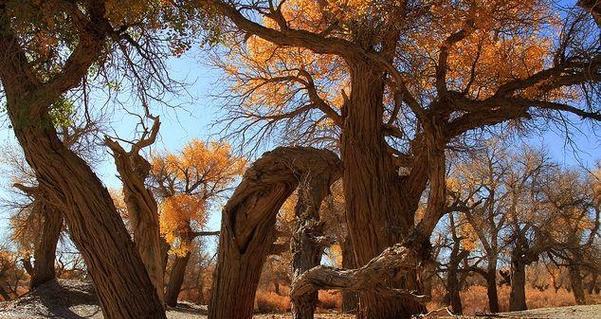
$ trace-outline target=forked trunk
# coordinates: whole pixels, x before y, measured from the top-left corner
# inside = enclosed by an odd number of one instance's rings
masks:
[[[333,170],[340,165],[337,156],[329,151],[300,147],[285,148],[281,147],[266,153],[247,170],[241,182],[224,208],[220,236],[217,267],[214,274],[213,287],[209,313],[209,319],[221,319],[225,318],[246,319],[252,318],[255,295],[263,264],[267,255],[271,252],[275,236],[274,231],[276,216],[281,206],[298,185],[299,178],[309,172],[316,174]]]
[[[573,263],[568,266],[571,286],[572,290],[577,305],[582,305],[586,304],[586,300],[580,266],[578,263]]]
[[[414,222],[414,215],[419,199],[405,182],[399,176],[387,151],[382,126],[383,117],[384,73],[375,65],[359,62],[351,66],[351,93],[346,109],[348,113],[346,117],[343,132],[342,154],[344,166],[343,180],[348,228],[353,242],[357,265],[364,265],[388,247],[400,242],[406,237]],[[358,318],[381,319],[396,319],[409,318],[415,314],[425,312],[425,307],[414,300],[383,295],[373,292],[364,292],[359,295],[360,303]],[[416,272],[410,272],[389,284],[397,288],[418,290]]]
[[[34,209],[41,209],[40,213],[44,215],[42,230],[39,241],[35,246],[34,255],[33,272],[30,283],[30,288],[35,288],[40,285],[56,278],[55,264],[56,250],[62,228],[63,219],[62,215],[59,211],[44,203],[40,200],[36,200]]]
[[[126,152],[118,143],[107,138],[105,142],[112,150],[117,170],[123,185],[123,195],[133,232],[134,242],[159,298],[163,302],[164,276],[164,271],[161,247],[162,239],[160,235],[160,229],[157,203],[150,189],[146,187],[145,181],[149,174],[151,167],[150,163],[139,154],[135,144],[130,152]],[[153,133],[158,130],[158,118],[153,127]]]
[[[342,244],[342,267],[346,269],[352,269],[357,268],[357,263],[356,265],[353,249],[352,242],[348,234]],[[357,293],[348,290],[344,290],[342,293],[342,311],[345,313],[352,313],[357,311],[358,305],[358,298]]]
[[[509,308],[510,311],[516,311],[527,310],[525,288],[526,282],[526,278],[525,263],[518,258],[512,257],[511,289],[510,293]]]
[[[170,274],[168,283],[166,288],[165,297],[165,302],[167,306],[174,307],[177,305],[177,299],[183,283],[186,271],[187,265],[189,261],[191,256],[191,252],[187,252],[184,256],[175,255],[174,262]]]
[[[166,318],[162,305],[154,289],[139,255],[120,217],[108,192],[101,182],[86,163],[66,147],[58,138],[49,118],[43,117],[39,122],[35,119],[20,117],[24,109],[28,109],[27,105],[11,96],[7,92],[10,118],[17,138],[24,151],[28,164],[35,170],[39,183],[52,192],[50,200],[60,202],[65,208],[63,212],[72,238],[83,257],[94,283],[106,319],[129,318]]]
[[[329,191],[331,185],[340,175],[340,170],[333,170],[325,172],[310,172],[302,178],[301,182],[298,188],[298,198],[295,210],[295,227],[291,241],[293,279],[291,284],[294,286],[295,281],[301,274],[310,269],[321,264],[321,259],[324,248],[332,243],[328,238],[324,237],[323,232],[323,222],[320,221],[319,211],[321,203]],[[292,299],[292,311],[294,319],[313,319],[318,297],[318,292],[316,291]]]

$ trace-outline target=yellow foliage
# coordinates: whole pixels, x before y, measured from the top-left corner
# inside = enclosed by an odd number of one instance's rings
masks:
[[[194,228],[201,229],[207,222],[207,209],[234,180],[238,176],[242,173],[246,166],[246,160],[242,157],[233,155],[229,143],[215,142],[206,143],[198,139],[194,139],[184,146],[180,153],[169,153],[153,156],[151,160],[152,168],[151,172],[161,200],[160,205],[160,221],[161,233],[172,246],[172,253],[185,254],[190,248],[190,233]]]

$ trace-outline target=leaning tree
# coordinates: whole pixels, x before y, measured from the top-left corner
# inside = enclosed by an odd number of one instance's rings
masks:
[[[234,79],[233,100],[241,107],[234,109],[229,127],[243,134],[243,138],[267,136],[281,128],[287,138],[296,138],[305,133],[312,135],[310,141],[329,139],[339,145],[344,168],[343,178],[347,221],[358,265],[366,265],[387,248],[402,241],[416,259],[427,259],[430,234],[445,210],[446,194],[445,175],[447,150],[471,141],[485,128],[543,117],[563,121],[579,118],[601,121],[598,105],[601,58],[598,27],[587,12],[576,8],[562,12],[560,4],[542,0],[512,1],[333,1],[257,1],[201,0],[200,4],[210,14],[226,20],[220,30],[235,56],[219,62]],[[403,294],[384,294],[375,288],[361,291],[359,318],[407,318],[426,309],[420,302]],[[405,292],[419,289],[415,271],[408,266],[407,272],[390,279],[388,286]],[[223,289],[231,290],[218,281],[215,286],[212,309],[211,319],[233,307]],[[427,193],[427,207],[422,219],[415,221],[417,207],[423,195]],[[225,260],[220,257],[219,269],[223,269]],[[230,248],[220,246],[220,254]]]
[[[141,1],[114,2],[97,0],[83,1],[24,1],[2,0],[0,4],[0,78],[2,85],[2,96],[12,128],[30,166],[35,172],[37,181],[49,200],[60,205],[73,240],[82,254],[95,285],[106,318],[165,318],[164,310],[135,247],[106,189],[87,163],[74,153],[60,140],[54,120],[58,102],[68,94],[79,92],[78,106],[90,110],[90,89],[99,84],[105,90],[115,86],[113,79],[118,79],[122,90],[127,83],[132,84],[146,106],[149,102],[153,84],[164,92],[169,84],[161,59],[166,51],[155,45],[162,39],[154,32],[163,20],[174,18],[176,14],[162,15],[162,6],[171,4]]]

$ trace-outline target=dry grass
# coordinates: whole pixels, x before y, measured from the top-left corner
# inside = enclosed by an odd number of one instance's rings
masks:
[[[553,290],[549,289],[542,291],[528,287],[526,289],[526,300],[529,309],[533,309],[550,307],[575,306],[575,300],[573,294],[564,289],[560,289],[557,293]],[[463,313],[467,315],[472,315],[479,312],[489,312],[486,287],[480,286],[471,286],[460,293],[462,299]],[[509,310],[509,301],[510,287],[506,286],[498,287],[498,293],[501,313]],[[433,296],[432,300],[428,305],[428,309],[432,310],[441,308],[445,306],[442,301],[445,293],[443,289],[437,288],[433,290]],[[601,295],[592,294],[594,295],[587,295],[587,304],[597,304],[601,303]]]
[[[340,310],[342,305],[342,298],[340,292],[336,291],[320,291],[318,297],[318,307],[325,310]]]
[[[255,302],[255,310],[259,313],[281,313],[290,312],[291,308],[290,298],[287,296],[283,296],[279,295],[274,292],[266,291],[258,291],[256,295]]]
[[[258,290],[255,300],[255,309],[257,313],[285,313],[291,311],[291,302],[288,295],[281,295],[272,291]],[[336,291],[320,291],[318,297],[318,305],[317,303],[318,310],[340,310],[342,302],[341,294]],[[283,290],[287,291],[287,287]]]

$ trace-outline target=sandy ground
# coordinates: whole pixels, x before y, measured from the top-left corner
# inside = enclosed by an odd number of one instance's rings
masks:
[[[60,285],[56,283],[47,284],[33,292],[27,294],[16,300],[5,302],[0,302],[0,319],[38,319],[49,318],[72,319],[103,319],[102,314],[93,291],[93,286],[89,283],[84,283],[77,281],[60,280]],[[472,317],[462,317],[466,319],[478,318],[545,319],[601,319],[601,305],[589,305],[587,306],[576,306],[556,308],[543,308],[521,312],[505,313]],[[167,310],[167,318],[172,319],[205,319],[207,311],[206,306],[201,306],[185,303],[180,305],[175,309]],[[335,314],[316,314],[316,319],[350,319],[354,316]],[[254,316],[259,319],[289,319],[291,315],[273,314],[263,314]],[[433,318],[459,318],[455,316],[449,316],[445,310],[437,313],[432,313],[422,318],[426,319]]]

